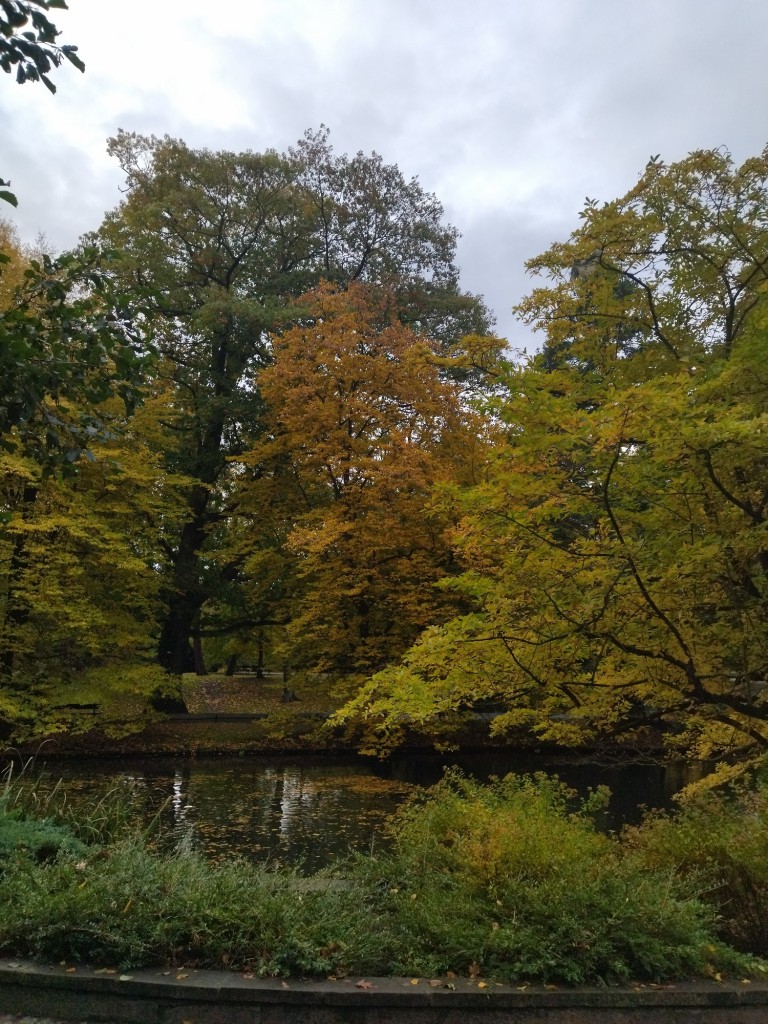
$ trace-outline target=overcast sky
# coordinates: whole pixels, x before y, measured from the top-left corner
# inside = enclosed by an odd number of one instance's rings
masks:
[[[308,129],[327,124],[337,152],[375,151],[436,194],[462,235],[458,255],[463,287],[485,295],[502,333],[516,347],[532,346],[531,338],[514,320],[510,309],[531,286],[523,263],[575,228],[586,195],[607,201],[631,188],[652,153],[670,163],[696,148],[727,147],[738,161],[760,152],[768,141],[768,3],[760,0],[349,0],[69,0],[69,11],[52,12],[63,42],[76,43],[87,68],[84,76],[68,65],[55,73],[56,96],[37,83],[17,86],[10,75],[0,75],[0,177],[10,178],[20,201],[19,211],[4,210],[27,241],[43,231],[55,249],[67,248],[120,200],[121,171],[105,151],[105,140],[119,128],[182,138],[193,147],[284,150]]]

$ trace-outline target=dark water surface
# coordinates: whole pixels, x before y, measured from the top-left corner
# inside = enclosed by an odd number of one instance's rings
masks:
[[[415,788],[436,783],[447,763],[456,764],[479,780],[509,772],[553,771],[581,794],[598,785],[608,785],[613,795],[602,825],[609,829],[640,820],[640,806],[668,807],[675,792],[704,773],[702,766],[680,765],[665,768],[655,765],[602,768],[591,765],[557,765],[539,758],[493,754],[471,756],[402,755],[383,762],[358,759],[247,757],[196,759],[134,758],[123,760],[82,760],[48,764],[45,768],[50,785],[60,778],[73,802],[113,786],[122,788],[130,797],[138,820],[147,825],[156,818],[167,844],[190,846],[215,859],[234,855],[254,861],[298,865],[311,872],[354,850],[376,849],[386,844],[386,825],[395,809]]]

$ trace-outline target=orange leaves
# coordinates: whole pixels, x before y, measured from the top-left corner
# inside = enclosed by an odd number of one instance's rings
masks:
[[[435,344],[418,336],[394,316],[392,297],[357,284],[342,293],[326,284],[304,298],[308,315],[303,323],[274,339],[275,364],[261,373],[261,389],[268,407],[266,436],[242,461],[258,469],[258,479],[246,487],[242,503],[255,506],[254,494],[272,494],[271,511],[283,514],[283,550],[294,557],[295,576],[289,644],[294,655],[299,649],[316,664],[353,671],[371,671],[400,653],[451,599],[434,590],[433,583],[444,574],[449,552],[444,520],[432,510],[432,486],[459,473],[464,448],[471,447],[477,434],[471,415],[461,409],[459,388],[442,376],[446,360],[438,358]],[[278,507],[275,488],[282,488]]]
[[[289,453],[294,465],[298,462],[304,474],[312,471],[339,496],[347,487],[366,487],[381,477],[384,467],[405,463],[424,480],[423,451],[433,449],[439,442],[448,417],[457,415],[455,393],[439,379],[433,347],[396,320],[360,285],[342,294],[324,286],[307,299],[312,320],[275,339],[275,364],[261,374],[261,390],[272,412],[271,450]]]

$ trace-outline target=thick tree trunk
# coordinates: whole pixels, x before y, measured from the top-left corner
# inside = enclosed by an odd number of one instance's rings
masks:
[[[158,661],[168,672],[178,675],[195,670],[195,660],[190,637],[198,609],[191,607],[183,595],[172,595],[168,601],[168,610],[162,625],[158,649]]]
[[[183,528],[173,562],[173,573],[165,596],[166,613],[162,623],[158,649],[158,661],[165,669],[173,674],[196,671],[196,664],[192,641],[192,637],[199,620],[200,610],[207,597],[201,577],[199,554],[207,533],[208,517],[207,512],[208,488],[195,486],[189,496],[190,518]]]
[[[188,493],[189,517],[182,530],[173,560],[173,571],[166,593],[166,614],[162,624],[158,650],[158,659],[161,665],[173,674],[205,670],[199,645],[193,646],[193,637],[199,625],[200,611],[209,595],[200,558],[211,524],[212,512],[209,506],[212,490],[226,464],[226,457],[222,447],[225,419],[219,406],[210,415],[202,431],[192,473],[200,482],[192,486]],[[227,346],[223,341],[218,349],[214,370],[223,378],[216,391],[218,399],[231,392],[232,385],[226,381]]]

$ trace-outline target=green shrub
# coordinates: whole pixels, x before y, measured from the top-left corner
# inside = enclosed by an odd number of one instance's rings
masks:
[[[381,896],[376,911],[386,923],[393,972],[422,974],[475,970],[511,981],[534,980],[577,984],[677,977],[709,971],[739,960],[713,941],[714,915],[698,897],[694,882],[677,879],[667,867],[651,870],[633,855],[625,856],[616,840],[596,832],[590,815],[600,799],[571,811],[572,794],[555,779],[510,777],[485,788],[454,773],[406,808],[396,820],[394,854],[380,861],[360,860],[358,868]]]
[[[49,820],[24,820],[17,812],[10,813],[2,809],[0,804],[0,872],[7,869],[14,860],[20,857],[28,858],[38,863],[50,862],[64,852],[72,856],[83,856],[87,848],[65,827]]]
[[[655,813],[637,827],[625,830],[622,839],[629,851],[649,870],[667,870],[693,882],[700,890],[701,896],[717,913],[717,931],[720,937],[741,950],[764,956],[768,955],[768,785],[760,783],[754,788],[738,785],[699,794],[681,807],[674,815]]]
[[[0,794],[0,871],[7,870],[12,863],[20,857],[30,859],[39,863],[50,861],[65,852],[75,856],[82,856],[87,849],[67,824],[46,813],[41,802],[32,801],[34,808],[33,813],[29,813],[22,796],[20,781],[14,778],[10,767],[5,773]]]
[[[349,920],[363,913],[346,894],[321,884],[315,891],[304,891],[301,879],[287,871],[277,874],[239,862],[212,866],[196,855],[158,856],[139,842],[124,841],[85,862],[59,861],[40,871],[26,865],[0,881],[0,904],[7,909],[0,924],[0,951],[50,960],[89,961],[126,967],[164,963],[178,965],[249,970],[262,975],[321,974],[350,968],[346,956]],[[351,929],[360,937],[365,933],[362,920]]]

